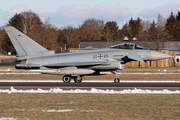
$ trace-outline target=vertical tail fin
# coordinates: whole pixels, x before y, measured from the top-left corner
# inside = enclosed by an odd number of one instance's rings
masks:
[[[30,38],[28,37],[24,34],[15,28],[11,26],[7,26],[4,28],[8,35],[12,43],[15,48],[16,52],[18,53],[19,57],[22,56],[26,56],[37,55],[38,52],[44,51],[44,52],[48,51],[48,50],[40,45]]]

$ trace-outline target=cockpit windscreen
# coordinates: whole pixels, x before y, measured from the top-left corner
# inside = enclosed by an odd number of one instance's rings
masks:
[[[148,50],[148,49],[137,44],[135,44],[135,48],[133,49],[139,49]]]
[[[119,44],[115,44],[117,45],[110,46],[110,48],[119,49],[129,49],[134,50],[132,49],[137,50],[141,50],[139,49],[144,50],[148,50],[148,49],[137,44],[133,43],[121,43]]]
[[[132,50],[134,46],[134,44],[126,43],[120,43],[122,44],[118,44],[116,45],[110,46],[110,48],[121,49],[131,49]]]

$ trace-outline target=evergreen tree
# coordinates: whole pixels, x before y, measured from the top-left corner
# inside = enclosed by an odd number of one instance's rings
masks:
[[[20,14],[17,14],[17,13],[11,18],[10,19],[8,22],[8,26],[13,26],[18,29],[22,32],[20,26],[21,28],[20,24],[22,23],[22,17],[24,17]]]
[[[134,37],[138,39],[139,39],[139,34],[142,29],[141,20],[139,17],[137,20],[133,20],[133,19],[132,17],[129,21],[129,23],[127,23],[123,26],[122,30],[125,36],[126,36],[131,39],[135,38]]]
[[[136,27],[135,34],[136,38],[139,39],[140,35],[139,37],[139,34],[142,29],[141,20],[138,16],[138,18],[139,19],[135,20],[135,29]]]
[[[177,21],[174,15],[173,16],[173,12],[171,12],[171,16],[170,14],[169,18],[167,18],[166,25],[165,26],[167,30],[170,35],[172,40],[174,40],[176,37],[177,25]]]
[[[180,40],[180,13],[179,10],[176,16],[176,21],[177,19],[176,24],[176,28],[175,39],[176,39]]]
[[[156,24],[154,20],[153,21],[150,26],[149,32],[150,38],[151,40],[155,40],[156,38],[156,31],[157,33]]]
[[[176,16],[176,18],[179,22],[180,20],[180,13],[179,10]]]
[[[133,19],[132,17],[131,20],[129,22],[129,29],[130,27],[131,34],[129,34],[129,36],[132,40],[133,37],[135,37],[136,31],[135,33],[136,28],[136,24],[134,20]]]

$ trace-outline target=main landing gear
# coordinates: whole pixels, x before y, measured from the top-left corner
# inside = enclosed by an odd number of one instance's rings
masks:
[[[71,79],[71,76],[69,76],[65,75],[65,77],[64,75],[62,79],[64,83],[70,83]]]
[[[116,78],[114,79],[114,83],[119,83],[121,81],[119,79],[116,71],[111,72],[114,74],[115,74]]]
[[[74,78],[74,82],[77,83],[81,83],[82,81],[82,76],[78,75],[78,76],[64,75],[62,79],[64,83],[70,83],[72,78]],[[121,81],[119,79],[116,71],[112,71],[113,75],[114,73],[116,77],[115,76],[114,83],[118,83]]]
[[[74,77],[74,82],[77,83],[81,83],[82,81],[82,76],[73,76],[65,75],[65,77],[64,75],[62,79],[64,83],[70,83],[72,77],[73,79]]]

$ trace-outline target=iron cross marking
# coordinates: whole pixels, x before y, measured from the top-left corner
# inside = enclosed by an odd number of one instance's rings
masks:
[[[101,59],[103,56],[100,54],[98,57]]]

